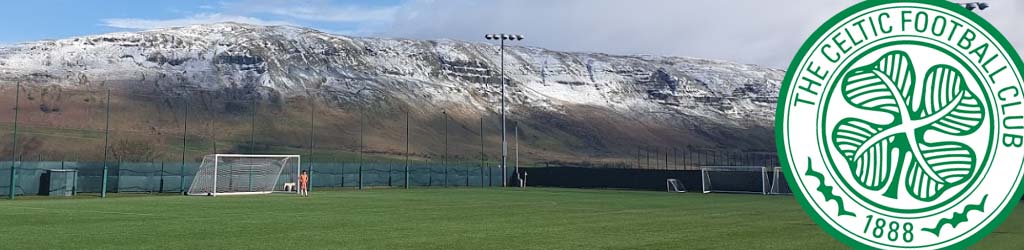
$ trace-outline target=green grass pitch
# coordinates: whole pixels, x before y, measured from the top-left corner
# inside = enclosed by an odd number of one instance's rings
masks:
[[[0,249],[392,249],[845,249],[843,245],[827,235],[812,222],[791,196],[673,193],[633,191],[531,188],[526,190],[489,188],[485,189],[381,189],[314,192],[311,198],[283,195],[235,196],[215,197],[145,196],[100,199],[26,199],[0,201]],[[1009,220],[974,248],[980,249],[1016,249],[1024,245],[1024,211],[1018,207]]]

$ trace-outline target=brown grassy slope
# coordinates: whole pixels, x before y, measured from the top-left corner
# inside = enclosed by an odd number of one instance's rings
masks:
[[[185,116],[186,96],[168,93],[113,91],[110,100],[110,158],[125,160],[181,160],[182,138],[187,123],[186,159],[197,159],[209,153],[307,153],[312,137],[318,158],[351,158],[358,152],[361,130],[367,153],[396,157],[406,153],[406,114],[409,115],[409,152],[416,159],[441,159],[445,154],[445,115],[447,111],[447,151],[450,158],[478,159],[481,151],[480,124],[483,118],[483,151],[491,160],[500,157],[500,115],[492,113],[481,113],[466,107],[451,107],[446,111],[431,107],[412,106],[398,100],[363,103],[345,103],[316,97],[310,106],[310,100],[303,96],[286,98],[262,95],[254,107],[251,95],[200,92],[188,95],[188,121]],[[562,112],[544,111],[518,107],[508,117],[509,155],[514,155],[513,128],[518,121],[520,138],[519,149],[522,162],[589,162],[634,164],[638,148],[659,153],[717,150],[736,151],[769,151],[774,143],[770,128],[737,128],[725,126],[708,126],[703,120],[682,118],[669,120],[647,119],[642,115],[620,113],[595,106],[569,106]],[[18,155],[25,158],[92,160],[102,159],[106,124],[106,92],[71,90],[58,87],[23,87],[18,103]],[[0,91],[0,141],[10,142],[13,128],[15,95],[13,86],[4,86]],[[0,143],[5,160],[11,156],[11,143]],[[314,133],[310,134],[311,120]]]

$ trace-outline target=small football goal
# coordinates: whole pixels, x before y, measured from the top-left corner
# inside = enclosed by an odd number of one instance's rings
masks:
[[[683,193],[687,192],[686,188],[681,182],[676,179],[672,178],[670,178],[666,180],[666,186],[667,192],[670,192]]]
[[[276,192],[297,193],[297,186],[301,165],[300,155],[260,155],[238,154],[214,154],[205,156],[188,191],[188,195],[202,195],[207,196],[230,195],[259,194],[268,194]]]
[[[703,193],[728,193],[767,194],[771,187],[768,172],[766,167],[756,166],[705,166],[701,167],[702,187]]]
[[[772,170],[772,179],[769,194],[776,195],[791,195],[792,192],[785,177],[785,173],[783,172],[781,167],[774,167]]]

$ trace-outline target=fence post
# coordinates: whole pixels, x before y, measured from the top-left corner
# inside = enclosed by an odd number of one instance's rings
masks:
[[[447,114],[445,109],[445,111],[443,111],[444,117],[444,156],[442,161],[443,165],[447,166],[448,160],[448,119],[449,119]],[[431,172],[432,174],[432,169]]]
[[[106,197],[108,181],[108,168],[107,159],[109,148],[109,134],[110,130],[109,126],[110,120],[110,90],[111,89],[107,88],[106,97],[106,115],[105,130],[104,145],[103,164],[103,173],[102,182],[101,199]]]
[[[649,145],[646,149],[645,147],[646,155],[646,168],[651,169],[652,169],[650,158],[651,154]]]
[[[106,196],[108,181],[107,177],[108,175],[108,169],[106,163],[104,163],[102,173],[102,177],[101,194],[101,198],[105,198]]]
[[[675,147],[672,147],[672,168],[674,169],[678,169],[678,165],[677,150]]]
[[[184,168],[186,159],[187,147],[187,132],[188,116],[190,96],[191,92],[185,95],[184,104],[185,102],[184,111],[183,125],[182,146],[182,153],[180,171],[180,182],[179,191],[181,195],[185,195],[184,187],[185,183],[184,176]]]
[[[364,151],[365,144],[364,140],[365,120],[365,113],[363,105],[360,105],[360,121],[359,152],[359,163],[357,177],[358,185],[358,189],[362,190],[362,167],[364,163]]]
[[[12,161],[12,164],[10,168],[10,172],[9,199],[12,199],[11,200],[15,199],[16,183],[16,172],[15,161]]]
[[[159,174],[160,175],[159,188],[157,193],[162,193],[164,189],[164,172],[165,168],[164,163],[165,162],[161,161],[161,166]]]
[[[78,175],[77,167],[76,170],[76,174],[73,179],[72,188],[72,196],[76,196],[77,194]],[[64,160],[62,160],[62,170],[64,167]]]
[[[409,189],[409,176],[408,172],[409,168],[410,143],[411,139],[410,128],[410,114],[409,110],[406,110],[406,149],[405,156],[404,181],[404,185],[405,189]]]
[[[479,166],[480,180],[481,187],[485,187],[484,172],[484,168],[482,165],[480,168]]]
[[[483,116],[481,116],[480,121],[480,165],[485,167],[486,163],[485,145],[484,142],[484,120]],[[467,187],[468,185],[468,178],[467,180]],[[504,133],[504,131],[501,132]]]
[[[444,187],[448,188],[448,166],[446,165],[442,167],[444,167],[444,177],[443,179],[444,183]]]
[[[17,135],[18,115],[20,111],[20,80],[16,86],[16,101],[14,119],[13,127],[12,146],[11,163],[9,199],[15,199],[16,164],[17,156]]]
[[[307,188],[307,192],[311,192],[313,189],[312,181],[313,177],[313,170],[314,166],[313,159],[315,151],[315,121],[314,117],[315,113],[315,105],[313,100],[314,98],[311,94],[307,88],[307,96],[309,104],[310,112],[310,120],[309,155],[309,170]]]
[[[184,161],[180,166],[180,173],[179,171],[180,179],[179,178],[180,183],[179,190],[181,195],[186,195],[186,192],[184,188],[185,184],[185,166]]]

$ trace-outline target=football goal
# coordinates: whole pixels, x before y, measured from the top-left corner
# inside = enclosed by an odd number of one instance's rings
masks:
[[[277,192],[297,193],[296,184],[299,177],[301,161],[299,155],[259,155],[237,154],[214,154],[205,156],[188,191],[188,195],[204,195],[209,196],[255,194],[266,194]]]
[[[776,195],[786,195],[793,194],[789,186],[781,167],[774,167],[772,171],[772,180],[770,189],[769,194]]]
[[[685,193],[687,191],[685,187],[681,182],[676,179],[672,178],[670,178],[666,180],[666,186],[667,192]]]
[[[769,184],[769,178],[766,167],[756,166],[706,166],[701,167],[702,187],[703,193],[732,193],[767,194],[770,189]]]

